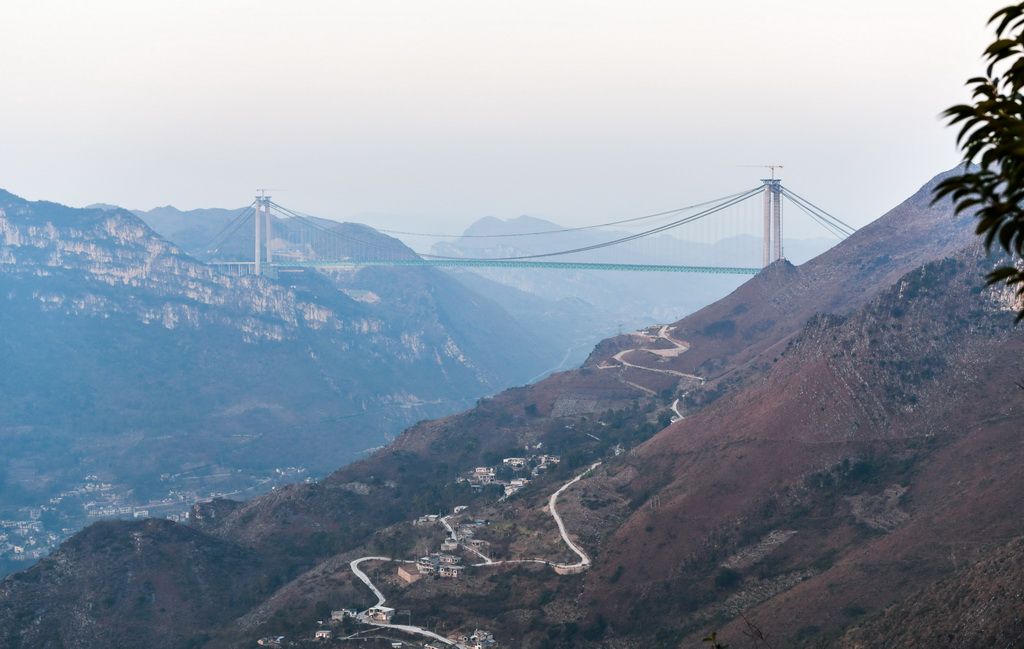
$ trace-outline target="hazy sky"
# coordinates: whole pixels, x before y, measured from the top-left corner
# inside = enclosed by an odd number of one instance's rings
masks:
[[[365,211],[399,216],[367,221],[378,228],[453,225],[489,215],[505,218],[528,214],[571,224],[614,220],[681,206],[755,187],[766,172],[738,165],[781,163],[785,185],[850,223],[863,226],[958,160],[953,131],[938,118],[943,108],[968,98],[963,81],[982,70],[980,55],[992,35],[985,22],[1007,0],[724,0],[720,2],[689,0],[291,0],[4,0],[0,5],[0,145],[0,187],[30,199],[47,199],[79,207],[101,201],[141,210],[170,203],[182,209],[248,205],[257,188],[270,187],[276,201],[298,211],[341,220]]]

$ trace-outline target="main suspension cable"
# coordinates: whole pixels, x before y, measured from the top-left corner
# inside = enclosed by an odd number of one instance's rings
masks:
[[[509,257],[503,257],[485,258],[489,261],[511,261],[544,258],[590,251],[624,243],[655,234],[695,221],[720,211],[762,192],[761,186],[740,194],[735,195],[733,199],[702,212],[644,232],[631,235],[606,242],[569,250],[557,252]],[[432,259],[445,260],[470,260],[465,258],[423,254],[423,257]]]
[[[248,206],[242,209],[236,217],[223,226],[221,230],[204,245],[199,250],[208,258],[215,253],[219,251],[220,247],[229,239],[247,222],[254,212],[255,201]],[[220,239],[220,243],[213,247],[213,244]],[[230,232],[227,232],[230,227]]]
[[[438,238],[496,238],[546,235],[582,231],[625,224],[679,213],[731,199],[747,193],[746,191],[689,206],[647,215],[601,224],[526,233],[481,234],[477,235],[469,234],[454,235],[450,234],[432,234],[380,229],[378,231],[383,233]]]

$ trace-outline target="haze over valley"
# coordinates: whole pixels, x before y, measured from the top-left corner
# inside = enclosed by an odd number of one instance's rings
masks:
[[[249,496],[287,482],[318,477],[381,446],[412,422],[461,410],[479,398],[542,373],[563,356],[560,349],[517,323],[496,303],[432,269],[372,269],[334,278],[312,272],[289,275],[287,283],[223,275],[207,268],[155,234],[135,216],[122,210],[71,209],[48,203],[29,203],[7,193],[0,197],[4,259],[3,323],[4,397],[3,519],[10,522],[3,558],[39,558],[61,538],[98,515],[166,516],[182,520],[193,501],[215,495]]]
[[[317,479],[383,445],[416,420],[457,412],[501,389],[581,364],[602,338],[655,321],[656,313],[688,313],[737,286],[743,279],[664,273],[636,276],[590,271],[519,271],[489,279],[482,274],[411,268],[289,272],[276,279],[222,275],[184,254],[204,255],[204,244],[231,223],[241,210],[207,210],[185,213],[169,208],[134,214],[109,205],[77,210],[3,195],[5,260],[4,356],[8,370],[5,397],[2,519],[7,530],[0,558],[12,570],[40,559],[70,534],[96,519],[160,517],[186,523],[191,503],[213,497],[248,498],[285,484]],[[362,225],[333,225],[341,236],[404,248],[401,243]],[[252,254],[253,232],[246,231],[224,243],[228,255]],[[690,261],[713,260],[714,246],[690,245]],[[520,219],[512,227],[537,227],[538,220]],[[144,221],[171,238],[163,241]],[[836,241],[824,239],[809,243],[816,247]]]
[[[1024,647],[1024,440],[1021,436],[1024,293],[1020,134],[1024,77],[1024,4],[985,22],[1004,2],[741,0],[732,3],[412,0],[129,3],[3,2],[0,195],[0,649],[505,649],[847,649]]]
[[[80,525],[99,506],[155,509],[91,526],[0,586],[0,631],[10,647],[32,647],[73,640],[79,646],[179,646],[244,647],[272,641],[301,648],[322,629],[333,638],[369,633],[386,642],[536,647],[694,645],[711,629],[735,636],[747,620],[788,643],[831,641],[872,647],[871,616],[925,588],[975,588],[973,570],[998,554],[1008,593],[1018,564],[1017,467],[1014,299],[998,289],[980,290],[982,274],[994,264],[981,255],[967,218],[955,218],[948,203],[931,204],[932,182],[877,221],[800,267],[780,259],[721,299],[678,321],[614,335],[598,343],[581,367],[503,391],[565,352],[514,315],[436,268],[406,268],[233,277],[205,268],[122,209],[77,210],[4,196],[5,320],[7,365],[35,379],[5,384],[6,496],[45,505],[7,505],[28,515],[27,529]],[[997,608],[987,634],[1021,639],[1011,608]],[[185,524],[147,518],[167,499],[190,513]],[[926,639],[939,627],[921,611],[900,633]],[[370,456],[365,454],[434,407],[450,415],[417,423]],[[63,330],[60,348],[24,343],[54,334]],[[75,449],[45,463],[46,443]],[[5,529],[8,551],[25,525]],[[360,458],[320,480],[315,472]],[[128,403],[139,407],[133,419],[115,415]],[[416,617],[415,625],[393,618],[399,608]],[[249,500],[227,490],[264,490]],[[39,348],[56,356],[39,364]]]

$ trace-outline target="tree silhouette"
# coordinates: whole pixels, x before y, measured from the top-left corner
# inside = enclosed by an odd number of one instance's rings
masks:
[[[987,275],[988,284],[1004,283],[1015,287],[1018,297],[1024,298],[1024,271],[1013,264],[1024,259],[1024,95],[1021,91],[1024,86],[1024,3],[999,9],[987,23],[995,26],[996,39],[985,51],[983,57],[987,64],[985,74],[968,80],[967,85],[973,89],[973,103],[953,106],[943,113],[951,125],[960,125],[957,142],[964,155],[964,173],[944,180],[935,188],[935,201],[947,196],[953,199],[957,213],[973,210],[978,220],[975,233],[984,237],[984,244],[990,252],[995,243],[1016,259],[1013,263],[999,267]],[[1018,312],[1017,321],[1024,319],[1024,307]]]

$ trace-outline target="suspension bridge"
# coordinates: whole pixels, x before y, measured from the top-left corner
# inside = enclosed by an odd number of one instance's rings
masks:
[[[853,233],[852,227],[782,185],[772,166],[772,178],[762,180],[760,186],[709,201],[657,213],[586,226],[515,233],[449,235],[381,230],[329,220],[293,211],[272,201],[264,190],[206,245],[206,263],[241,274],[274,274],[306,268],[350,268],[370,266],[422,266],[650,271],[723,274],[754,274],[783,256],[783,203],[796,208],[840,240]],[[408,238],[425,237],[440,240],[428,251],[417,252],[384,233]],[[253,236],[248,260],[226,244],[242,232],[247,240],[251,230]],[[709,258],[709,245],[695,246],[694,241],[715,242],[723,239],[737,241],[736,250],[717,251]]]

